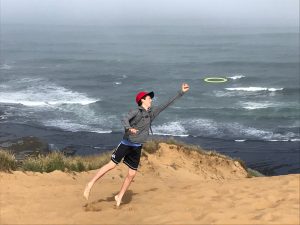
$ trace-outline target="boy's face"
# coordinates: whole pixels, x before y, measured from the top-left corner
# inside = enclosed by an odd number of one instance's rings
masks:
[[[150,108],[151,106],[152,100],[150,96],[146,96],[145,100],[143,99],[142,98],[142,103],[146,108]]]

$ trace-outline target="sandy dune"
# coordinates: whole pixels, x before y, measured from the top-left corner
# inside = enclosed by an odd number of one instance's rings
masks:
[[[300,174],[270,177],[246,178],[247,174],[238,162],[212,155],[202,155],[195,153],[187,154],[174,146],[161,144],[158,152],[152,155],[146,153],[141,162],[141,167],[134,181],[125,195],[120,207],[116,209],[113,196],[117,193],[127,172],[126,166],[122,164],[99,180],[92,190],[89,201],[87,201],[81,196],[86,183],[92,178],[96,171],[70,174],[57,171],[48,174],[15,172],[11,173],[0,173],[0,224],[209,224],[299,224],[299,196]]]

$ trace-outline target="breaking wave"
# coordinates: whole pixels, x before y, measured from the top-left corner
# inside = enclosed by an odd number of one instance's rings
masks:
[[[85,93],[77,92],[44,80],[42,79],[33,79],[25,78],[18,81],[10,81],[6,84],[2,84],[2,87],[0,91],[0,103],[11,104],[21,104],[25,106],[36,107],[42,107],[52,105],[70,104],[74,104],[87,105],[101,100],[88,97]]]
[[[225,88],[226,90],[231,91],[240,91],[253,92],[266,91],[273,92],[277,91],[281,91],[284,89],[282,88],[275,88],[259,87],[237,87],[233,88]]]

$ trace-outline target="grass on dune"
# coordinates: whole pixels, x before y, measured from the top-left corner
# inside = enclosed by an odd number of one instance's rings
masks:
[[[8,172],[17,170],[22,171],[44,172],[48,173],[53,171],[58,170],[66,172],[79,172],[93,170],[101,168],[105,164],[110,161],[111,152],[106,152],[98,155],[86,156],[77,156],[67,157],[62,153],[58,151],[54,151],[47,155],[40,155],[33,157],[28,157],[21,161],[16,161],[14,154],[5,150],[0,149],[0,171]],[[167,139],[150,140],[143,145],[143,151],[144,151],[150,154],[153,154],[157,152],[159,148],[159,143],[164,143],[172,145],[187,154],[191,154],[194,150],[200,154],[204,154],[210,156],[217,156],[222,158],[234,160],[239,162],[244,169],[248,171],[249,177],[255,176],[259,176],[260,174],[253,170],[249,170],[246,166],[245,162],[239,159],[233,159],[227,156],[221,154],[215,151],[209,151],[203,150],[200,146],[194,145],[190,145],[176,140],[172,138]]]
[[[57,170],[68,172],[72,171],[77,172],[92,170],[100,168],[110,160],[110,153],[105,153],[98,155],[88,156],[84,156],[66,157],[63,153],[56,151],[52,152],[47,155],[40,155],[36,157],[29,157],[21,161],[17,161],[12,153],[8,152],[4,150],[0,150],[0,171],[8,172],[16,170],[25,171],[42,172],[40,173],[47,172],[51,172]]]

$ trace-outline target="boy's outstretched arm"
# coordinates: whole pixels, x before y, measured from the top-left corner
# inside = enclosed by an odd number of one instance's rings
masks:
[[[151,118],[152,120],[161,112],[169,106],[177,99],[181,97],[185,93],[189,90],[189,85],[185,83],[183,83],[181,87],[181,90],[179,91],[178,92],[175,96],[171,98],[166,102],[160,105],[155,107],[156,106],[152,107],[152,114]]]

